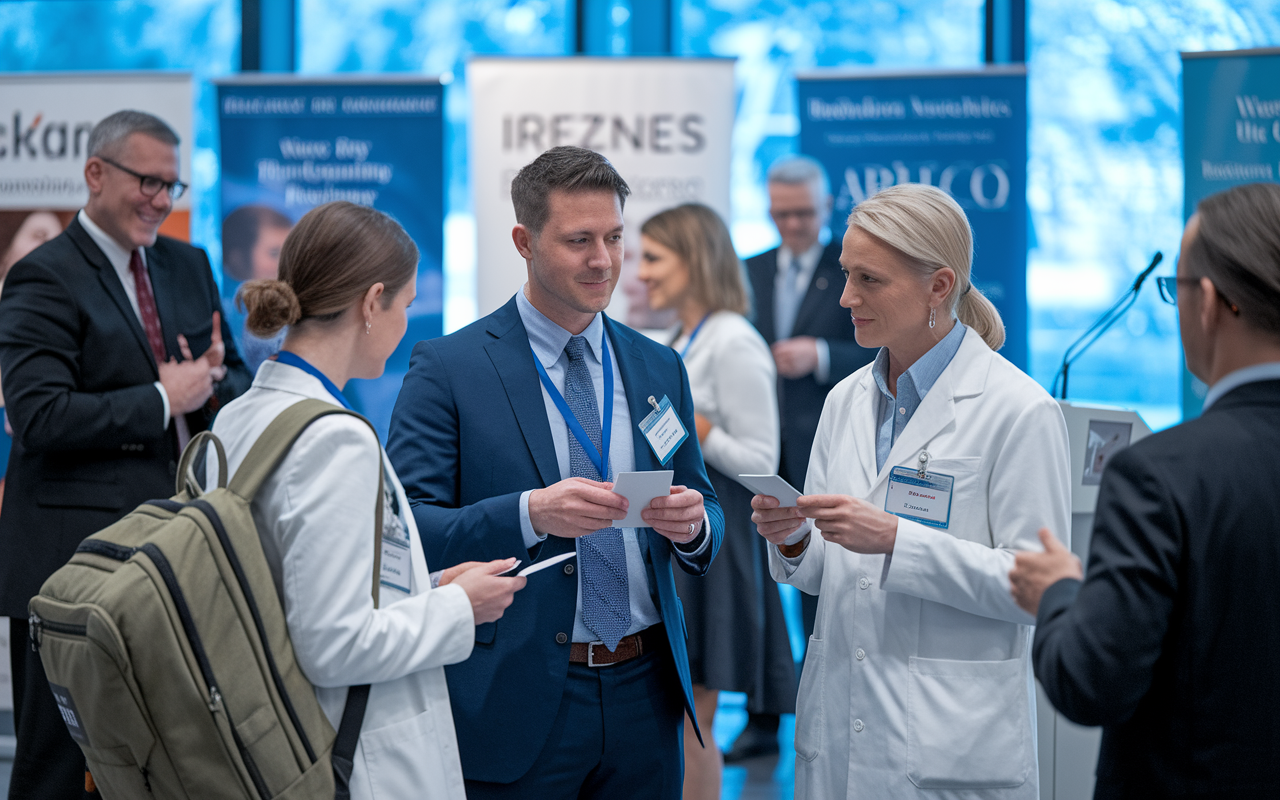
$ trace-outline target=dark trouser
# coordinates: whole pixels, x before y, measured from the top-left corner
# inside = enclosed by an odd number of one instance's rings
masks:
[[[682,692],[668,648],[615,665],[597,668],[571,663],[561,705],[541,754],[529,772],[510,785],[466,780],[466,794],[472,800],[535,798],[542,800],[572,800],[594,798],[651,798],[655,800],[679,800],[682,792],[683,770],[682,738],[684,709]],[[712,731],[702,732],[709,740]],[[493,724],[504,724],[499,718]]]
[[[17,745],[10,781],[9,800],[80,800],[87,797],[98,797],[85,792],[85,761],[82,752],[68,732],[52,694],[38,653],[32,651],[28,635],[29,625],[26,619],[10,618],[10,656],[12,673],[14,720]]]

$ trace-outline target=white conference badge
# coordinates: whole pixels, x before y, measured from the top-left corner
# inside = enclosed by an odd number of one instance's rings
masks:
[[[894,467],[890,474],[885,510],[894,515],[934,528],[948,528],[954,482],[954,477],[938,473],[927,473],[923,468],[919,470],[905,467]]]
[[[665,466],[674,452],[688,437],[688,433],[674,409],[668,397],[664,395],[660,404],[652,395],[647,399],[655,409],[638,425],[661,464]]]
[[[407,526],[401,518],[399,502],[388,477],[384,477],[383,525],[381,545],[380,584],[407,594],[411,594],[412,576],[411,545]]]

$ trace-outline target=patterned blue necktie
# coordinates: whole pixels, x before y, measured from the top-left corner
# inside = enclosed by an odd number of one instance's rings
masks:
[[[577,540],[582,596],[582,614],[585,625],[613,652],[631,624],[625,548],[621,529],[609,526]],[[566,402],[599,452],[601,439],[601,424],[594,384],[584,357],[586,342],[582,336],[573,336],[564,349],[569,359],[563,394]],[[571,475],[592,480],[607,480],[609,475],[600,475],[576,436],[570,434],[568,438]]]

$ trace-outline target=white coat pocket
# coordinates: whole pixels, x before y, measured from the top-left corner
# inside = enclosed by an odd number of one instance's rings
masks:
[[[371,731],[361,731],[360,744],[369,781],[375,800],[432,800],[439,798],[460,796],[462,792],[451,792],[443,786],[451,772],[442,757],[447,745],[438,734],[432,708],[414,716]]]
[[[909,780],[922,789],[970,789],[1009,788],[1023,785],[1033,769],[1032,735],[1027,683],[1023,658],[998,661],[959,661],[910,657],[909,682],[907,717],[907,768]]]
[[[825,640],[810,637],[805,656],[804,666],[798,691],[794,747],[798,756],[805,761],[813,761],[821,750],[823,734],[825,727]]]

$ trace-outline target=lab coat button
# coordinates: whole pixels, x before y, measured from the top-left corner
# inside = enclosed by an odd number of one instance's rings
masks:
[[[863,660],[865,657],[865,651],[860,648],[855,651],[855,656],[857,660]]]
[[[870,587],[870,581],[864,577],[859,579],[859,587],[864,590]]]
[[[855,732],[862,732],[865,727],[863,722],[859,719],[855,719],[853,724],[853,728]]]
[[[567,643],[568,639],[567,633],[562,632],[556,633],[556,642],[559,644],[563,644]]]

